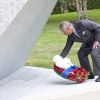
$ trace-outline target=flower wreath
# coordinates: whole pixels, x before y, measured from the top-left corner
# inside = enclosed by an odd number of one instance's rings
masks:
[[[54,70],[57,74],[66,79],[73,81],[77,83],[82,83],[83,82],[88,78],[89,72],[82,67],[78,67],[73,65],[70,60],[69,58],[64,58],[64,59],[60,56],[56,55],[58,56],[56,56],[53,58],[54,66]]]

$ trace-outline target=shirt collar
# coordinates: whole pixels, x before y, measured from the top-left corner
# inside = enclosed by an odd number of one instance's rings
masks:
[[[76,30],[75,30],[74,26],[72,26],[73,28],[73,33],[80,38],[80,36],[78,35]]]

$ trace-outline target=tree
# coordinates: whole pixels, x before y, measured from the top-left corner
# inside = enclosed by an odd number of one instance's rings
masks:
[[[67,12],[77,11],[78,12],[78,16],[80,20],[81,19],[87,18],[87,8],[90,9],[96,9],[100,8],[100,0],[58,0],[58,1],[54,9],[52,14],[59,14]]]
[[[67,8],[69,12],[77,11],[76,10],[76,4],[75,0],[68,0],[67,3]]]
[[[87,17],[87,0],[76,0],[76,6],[79,19],[86,19]]]
[[[69,0],[58,0],[56,5],[54,9],[52,14],[62,14],[66,12],[67,8],[67,1]]]
[[[67,9],[66,4],[67,6],[67,0],[58,0],[58,1],[60,4],[60,10],[62,14],[65,13],[66,9]]]

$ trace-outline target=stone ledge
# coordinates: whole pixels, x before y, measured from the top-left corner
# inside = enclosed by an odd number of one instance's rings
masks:
[[[58,76],[52,69],[48,69],[35,67],[26,66],[22,68],[21,68],[4,79],[0,81],[0,99],[3,100],[74,100],[72,99],[77,100],[77,99],[86,100],[90,100],[88,99],[95,100],[99,100],[100,90],[100,83],[93,82],[95,81],[93,80],[88,80],[85,82],[81,84],[74,84],[74,83],[64,79]]]

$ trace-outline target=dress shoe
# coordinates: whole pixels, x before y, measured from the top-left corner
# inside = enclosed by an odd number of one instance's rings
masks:
[[[96,82],[100,82],[100,74],[99,77],[94,81]]]
[[[89,77],[88,75],[88,79],[94,79],[94,75],[93,72],[90,72]]]
[[[94,75],[91,75],[91,73],[88,77],[88,79],[94,79]]]

